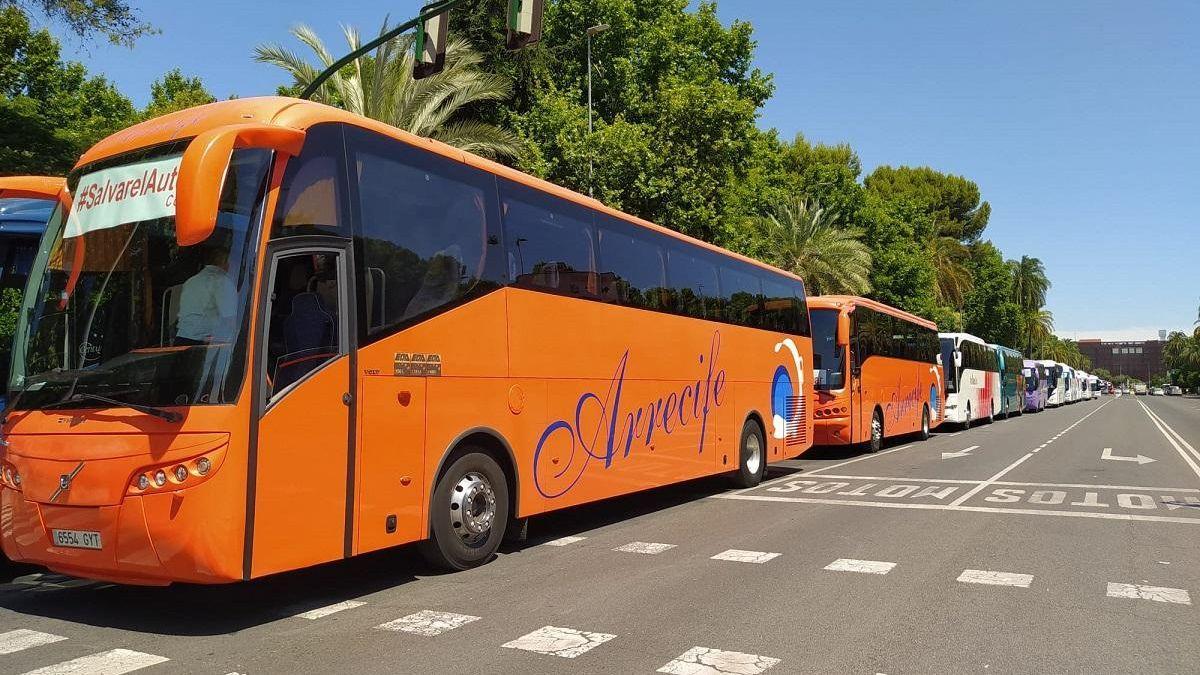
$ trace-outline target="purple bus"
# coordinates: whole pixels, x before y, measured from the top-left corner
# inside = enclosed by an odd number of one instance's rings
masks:
[[[1022,370],[1025,380],[1026,389],[1023,409],[1027,412],[1039,412],[1045,409],[1047,402],[1048,379],[1045,367],[1036,361],[1024,360]]]

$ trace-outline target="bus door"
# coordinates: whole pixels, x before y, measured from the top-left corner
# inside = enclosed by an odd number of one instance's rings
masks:
[[[862,365],[861,361],[858,323],[854,313],[849,313],[850,326],[849,335],[849,379],[847,389],[849,393],[850,442],[855,443],[864,440],[859,438],[860,429],[870,429],[870,419],[863,420],[862,391]]]
[[[350,244],[344,239],[323,236],[303,236],[279,240],[269,246],[266,257],[262,309],[257,324],[256,384],[248,472],[253,487],[247,502],[247,555],[245,575],[256,576],[342,558],[351,552],[355,444],[354,415],[356,324]]]

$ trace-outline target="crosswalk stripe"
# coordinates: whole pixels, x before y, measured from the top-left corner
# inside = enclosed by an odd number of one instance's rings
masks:
[[[1034,576],[1026,574],[967,569],[957,578],[958,582],[991,585],[1002,585],[1029,588]]]
[[[114,649],[108,651],[81,657],[60,663],[29,671],[24,675],[120,675],[169,661],[166,657],[125,649]]]
[[[1188,605],[1192,604],[1188,590],[1139,584],[1114,583],[1110,582],[1107,586],[1107,596],[1117,598],[1140,599],[1169,603]]]
[[[352,600],[348,600],[323,607],[314,609],[297,614],[296,617],[313,620],[319,619],[332,614],[346,610],[356,608],[365,605],[365,602]]]
[[[43,645],[49,644],[68,639],[62,636],[26,629],[15,629],[0,634],[0,655],[8,654]]]
[[[837,559],[823,569],[831,571],[841,571],[883,575],[889,573],[897,564],[893,562],[864,560],[848,559]]]

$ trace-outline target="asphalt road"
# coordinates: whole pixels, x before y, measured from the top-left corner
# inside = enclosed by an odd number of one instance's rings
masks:
[[[453,575],[431,575],[411,550],[399,550],[232,587],[128,588],[33,573],[0,586],[0,672],[121,673],[144,666],[144,673],[654,673],[897,673],[1197,672],[1200,660],[1200,398],[1109,397],[917,442],[897,442],[880,454],[815,449],[803,458],[772,467],[769,480],[753,490],[731,491],[721,480],[705,480],[543,517],[530,524],[530,541],[505,548],[498,560],[477,570]]]

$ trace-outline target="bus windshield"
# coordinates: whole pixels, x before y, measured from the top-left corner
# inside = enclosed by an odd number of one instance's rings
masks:
[[[1027,392],[1034,392],[1038,389],[1039,381],[1037,371],[1031,368],[1026,368],[1021,371],[1025,375],[1026,389]]]
[[[953,338],[940,338],[941,356],[945,377],[946,392],[950,393],[956,391],[957,373],[957,368],[955,364],[954,357],[955,346]]]
[[[71,177],[73,203],[66,218],[61,207],[51,217],[30,276],[15,337],[10,403],[15,409],[37,409],[51,404],[57,407],[97,407],[95,395],[141,405],[227,404],[237,395],[245,370],[247,312],[253,279],[254,252],[271,153],[263,150],[235,150],[222,193],[215,231],[203,244],[178,247],[174,223],[175,182],[185,143],[181,142],[100,162]]]
[[[813,340],[815,388],[819,390],[841,389],[845,386],[844,349],[839,348],[836,342],[838,320],[840,312],[834,309],[813,309],[810,313]]]

